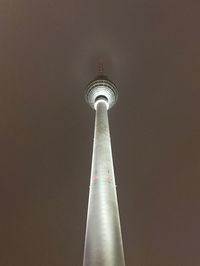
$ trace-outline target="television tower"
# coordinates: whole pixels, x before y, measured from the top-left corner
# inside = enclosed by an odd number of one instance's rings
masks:
[[[118,207],[115,181],[112,155],[108,117],[108,110],[116,103],[118,94],[115,85],[104,77],[102,76],[93,81],[89,84],[85,95],[86,101],[96,111],[93,150],[89,196],[86,231],[83,266],[125,266],[122,238]]]

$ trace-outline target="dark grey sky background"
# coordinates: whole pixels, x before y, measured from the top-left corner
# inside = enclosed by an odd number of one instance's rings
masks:
[[[86,84],[97,75],[97,65],[100,61],[104,63],[105,74],[116,83],[119,91],[119,102],[109,113],[112,138],[114,160],[126,261],[127,266],[200,266],[200,260],[200,130],[200,36],[199,32],[200,18],[199,14],[200,6],[198,1],[174,1],[151,0],[122,1],[30,0],[2,0],[0,6],[0,177],[0,266],[78,266],[82,263],[92,148],[94,113],[84,102],[84,91]]]

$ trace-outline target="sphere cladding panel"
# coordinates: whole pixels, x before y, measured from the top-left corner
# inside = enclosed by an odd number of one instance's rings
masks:
[[[101,97],[102,96],[106,98],[107,98],[108,103],[109,107],[108,109],[109,109],[116,103],[118,96],[117,90],[115,85],[111,81],[103,79],[98,79],[93,81],[88,85],[87,90],[85,96],[86,101],[94,110],[95,108],[95,104],[97,97]]]

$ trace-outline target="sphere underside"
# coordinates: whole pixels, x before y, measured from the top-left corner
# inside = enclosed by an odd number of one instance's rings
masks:
[[[108,109],[110,109],[116,102],[118,97],[118,93],[117,92],[116,87],[111,81],[104,79],[97,79],[89,83],[85,96],[86,100],[86,101],[94,110],[95,108],[95,104],[96,100],[102,97],[107,99],[108,105]]]

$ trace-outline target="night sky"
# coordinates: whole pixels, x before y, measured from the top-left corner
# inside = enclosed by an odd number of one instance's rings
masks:
[[[87,84],[97,75],[99,62],[103,63],[105,74],[117,85],[119,93],[118,103],[109,112],[113,154],[126,262],[126,266],[200,266],[200,36],[199,32],[200,18],[200,1],[156,0],[97,1],[65,0],[1,0],[0,7],[0,161],[0,266],[82,266],[92,148],[94,120],[94,111],[84,102],[84,94]]]

